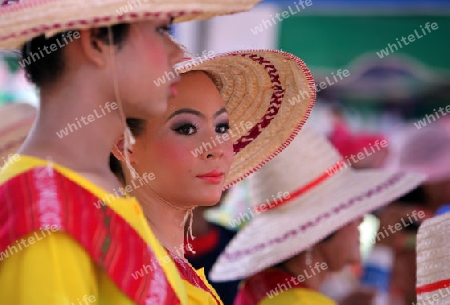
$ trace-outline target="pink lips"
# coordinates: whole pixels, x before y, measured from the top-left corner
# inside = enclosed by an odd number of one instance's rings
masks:
[[[173,82],[171,83],[170,88],[171,97],[175,97],[178,93],[178,91],[176,87],[176,83],[177,84],[179,83],[181,78],[179,77],[181,76],[177,76]]]
[[[198,175],[197,177],[205,181],[216,184],[221,182],[223,178],[224,174],[222,171],[218,170],[214,170],[212,171],[202,175]]]

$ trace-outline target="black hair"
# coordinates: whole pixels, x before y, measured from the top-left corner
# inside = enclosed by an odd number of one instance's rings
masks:
[[[42,87],[57,80],[63,74],[65,66],[65,62],[63,54],[63,46],[74,39],[69,39],[69,32],[73,32],[74,36],[77,31],[66,31],[57,34],[47,39],[44,34],[36,37],[24,44],[21,51],[22,60],[20,62],[24,68],[27,79],[38,87]],[[111,26],[111,30],[114,44],[120,48],[123,43],[128,36],[130,25],[122,23]],[[105,43],[109,43],[108,31],[109,27],[100,27],[102,28],[92,29],[97,37]],[[52,45],[60,46],[53,52]],[[51,49],[50,53],[46,50]]]
[[[414,205],[425,206],[427,203],[428,198],[422,186],[418,186],[412,190],[401,197],[395,200],[396,205],[397,204],[406,205]]]
[[[125,184],[125,177],[121,163],[111,152],[110,154],[110,158],[109,162],[110,166],[110,169],[119,180],[121,183]],[[136,137],[140,136],[143,132],[145,128],[146,124],[146,120],[140,119],[127,119],[126,121],[127,125],[130,129],[132,134]]]

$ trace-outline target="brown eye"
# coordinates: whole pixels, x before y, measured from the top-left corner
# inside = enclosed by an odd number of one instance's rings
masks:
[[[222,134],[227,133],[230,128],[229,123],[221,123],[216,126],[216,132]]]
[[[174,131],[182,135],[190,135],[194,134],[197,130],[197,127],[194,125],[189,123],[185,123],[180,126],[173,128]]]

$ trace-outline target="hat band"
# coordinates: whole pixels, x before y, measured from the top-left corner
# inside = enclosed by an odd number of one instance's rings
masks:
[[[417,295],[430,292],[445,288],[449,287],[450,285],[450,279],[445,279],[447,280],[442,280],[437,282],[421,286],[416,288]]]
[[[248,58],[256,62],[261,65],[261,67],[265,69],[270,79],[271,83],[272,95],[266,112],[259,122],[248,131],[248,132],[233,143],[233,149],[235,154],[242,150],[259,136],[263,130],[269,126],[274,118],[276,117],[282,106],[285,93],[285,89],[283,88],[277,68],[270,60],[256,54],[240,54],[238,53],[233,56],[240,56]]]
[[[282,206],[317,186],[335,174],[341,167],[342,163],[346,160],[342,159],[333,166],[328,169],[322,174],[305,185],[290,193],[290,196],[279,198],[254,207],[254,211],[258,213],[274,209],[278,207]]]

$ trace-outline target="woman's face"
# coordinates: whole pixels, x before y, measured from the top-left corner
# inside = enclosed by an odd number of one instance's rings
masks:
[[[348,264],[359,262],[361,258],[360,249],[359,230],[359,226],[362,222],[362,218],[359,218],[343,227],[334,233],[334,234],[329,240],[318,243],[316,248],[320,251],[325,262],[328,266],[329,271],[339,271]]]
[[[122,99],[122,104],[126,117],[145,119],[162,114],[167,110],[167,100],[175,94],[174,88],[175,84],[179,79],[175,73],[172,67],[183,59],[183,53],[179,47],[170,38],[168,34],[168,30],[171,24],[171,19],[167,18],[163,19],[140,22],[130,24],[130,28],[128,36],[120,48],[115,55],[115,62],[119,87],[119,93]]]
[[[226,176],[231,166],[233,155],[233,147],[228,135],[229,123],[229,117],[225,108],[225,104],[217,88],[208,76],[202,72],[191,72],[181,76],[181,81],[177,85],[178,95],[169,100],[167,112],[147,122],[144,133],[137,138],[130,159],[134,167],[141,175],[153,173],[156,178],[148,182],[152,189],[160,196],[174,205],[181,207],[188,207],[196,205],[203,206],[213,205],[220,200]]]

